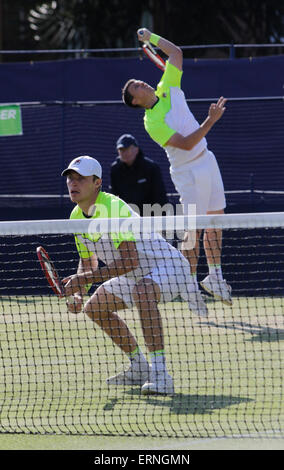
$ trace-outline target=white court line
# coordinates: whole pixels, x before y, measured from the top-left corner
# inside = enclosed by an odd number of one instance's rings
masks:
[[[276,443],[278,442],[284,444],[284,438],[281,439],[282,436],[279,430],[279,436],[275,435],[275,431],[267,431],[265,435],[263,434],[234,435],[226,437],[200,438],[190,438],[184,442],[182,438],[180,442],[177,437],[177,440],[173,445],[171,444],[156,447],[155,450],[169,450],[177,449],[181,450],[184,449],[191,450],[193,446],[204,446],[204,444],[209,444],[223,441],[227,443],[231,441],[235,441],[236,443],[245,442],[247,441],[249,447],[253,440],[255,444],[265,441],[272,441]],[[268,435],[271,434],[271,437]]]

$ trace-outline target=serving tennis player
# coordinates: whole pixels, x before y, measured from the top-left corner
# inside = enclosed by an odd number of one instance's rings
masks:
[[[141,80],[129,79],[123,88],[122,95],[125,104],[131,107],[145,108],[144,121],[144,126],[150,137],[166,151],[170,164],[170,173],[186,215],[191,204],[196,204],[196,214],[222,214],[226,205],[223,182],[215,156],[207,147],[206,135],[218,120],[222,117],[225,110],[226,99],[221,96],[217,102],[210,105],[207,117],[200,126],[188,107],[181,85],[183,58],[182,50],[171,42],[151,32],[144,27],[137,31],[139,41],[149,42],[161,49],[168,58],[164,72],[156,90]],[[215,297],[230,305],[232,304],[231,293],[231,288],[223,278],[221,263],[222,239],[222,231],[215,229],[206,229],[204,233],[203,243],[209,269],[209,274],[201,283],[204,289]],[[201,234],[198,230],[194,249],[189,242],[191,234],[186,233],[183,245],[182,252],[190,263],[192,280],[198,290],[196,274],[199,254],[199,243]]]
[[[122,233],[110,233],[106,236],[98,233],[75,234],[75,240],[80,258],[77,273],[64,279],[65,295],[74,295],[74,302],[68,305],[70,312],[77,313],[83,308],[84,313],[100,327],[129,358],[130,362],[129,369],[107,379],[108,385],[141,385],[143,394],[174,394],[174,382],[166,366],[162,321],[158,306],[159,302],[169,301],[180,295],[188,304],[189,308],[199,316],[207,316],[208,312],[203,299],[192,290],[188,281],[190,274],[190,265],[183,255],[158,234],[154,233],[146,239],[136,236],[131,231]],[[73,160],[62,174],[66,176],[70,199],[76,205],[71,214],[70,219],[90,219],[90,224],[95,218],[139,217],[125,202],[116,196],[101,191],[102,177],[102,168],[97,160],[88,156],[81,156]],[[151,367],[141,351],[135,338],[125,322],[118,314],[118,310],[135,307],[138,309],[146,346],[151,356]],[[83,306],[83,297],[92,284],[102,283],[89,298]],[[105,266],[99,266],[98,259],[104,262]]]

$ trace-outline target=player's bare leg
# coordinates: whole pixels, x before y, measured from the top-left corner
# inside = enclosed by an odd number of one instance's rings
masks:
[[[149,377],[150,367],[138,345],[135,337],[126,324],[123,319],[119,316],[117,312],[122,309],[128,308],[123,301],[100,286],[97,290],[85,305],[84,310],[88,317],[97,324],[128,357],[130,361],[130,365],[129,369],[107,379],[108,385],[143,385]]]
[[[189,231],[185,233],[181,248],[182,253],[188,261],[190,265],[191,274],[189,281],[189,306],[190,310],[199,316],[203,317],[207,317],[209,313],[206,305],[202,297],[197,281],[197,270],[200,248],[200,242],[201,230],[194,231]]]
[[[181,250],[182,254],[186,257],[189,262],[191,270],[191,274],[194,281],[196,280],[197,268],[199,256],[200,248],[199,246],[200,242],[201,230],[197,230],[195,231],[189,231],[185,232],[184,239],[182,243]]]
[[[140,315],[141,324],[145,342],[150,354],[152,363],[152,367],[149,380],[146,381],[141,390],[143,394],[165,394],[172,395],[174,392],[174,386],[172,377],[167,372],[164,348],[164,338],[162,320],[160,312],[158,308],[158,303],[160,299],[160,288],[155,282],[148,278],[145,278],[138,282],[132,293],[133,299]]]
[[[149,351],[151,352],[164,349],[164,342],[162,322],[161,316],[158,307],[158,303],[160,299],[160,291],[159,286],[150,279],[146,278],[141,280],[135,287],[132,294],[136,306],[139,312],[145,343]]]
[[[223,278],[221,262],[222,242],[222,230],[220,229],[209,228],[204,231],[203,243],[209,270],[209,274],[201,283],[202,287],[215,298],[221,300],[228,305],[232,305],[231,292],[231,286],[229,286]],[[217,211],[208,211],[208,214],[223,214],[224,210],[219,210]]]

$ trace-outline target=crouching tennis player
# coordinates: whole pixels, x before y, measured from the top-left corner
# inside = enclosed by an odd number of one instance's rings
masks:
[[[140,385],[143,394],[165,394],[172,395],[174,391],[174,382],[166,367],[162,321],[158,306],[159,302],[167,302],[180,295],[188,304],[190,309],[199,316],[207,316],[208,312],[202,297],[191,291],[188,281],[190,273],[190,265],[184,256],[157,233],[151,233],[150,238],[137,237],[131,232],[105,234],[95,233],[75,234],[75,240],[80,258],[77,273],[64,279],[66,296],[73,295],[74,303],[69,303],[68,310],[76,314],[82,309],[90,319],[96,323],[129,358],[130,366],[127,370],[107,379],[108,385]],[[71,214],[70,219],[91,219],[121,217],[139,217],[125,202],[116,196],[101,191],[102,177],[102,168],[97,160],[88,156],[81,156],[73,160],[61,175],[67,176],[67,185],[71,201],[77,204]],[[123,319],[118,314],[119,310],[136,306],[138,310],[145,342],[151,358],[151,366],[147,361],[134,336]],[[83,306],[83,296],[92,284],[100,284]],[[102,260],[105,266],[99,266],[98,260]]]

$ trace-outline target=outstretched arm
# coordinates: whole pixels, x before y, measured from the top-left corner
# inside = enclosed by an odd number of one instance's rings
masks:
[[[170,146],[178,148],[189,151],[193,149],[207,134],[216,122],[221,118],[223,114],[226,109],[224,105],[226,104],[227,99],[220,97],[217,103],[212,103],[210,106],[207,118],[205,120],[196,131],[186,136],[184,136],[177,132],[168,140],[165,146]]]
[[[183,60],[183,54],[181,49],[177,46],[171,42],[166,39],[156,35],[147,29],[145,28],[141,28],[137,30],[138,39],[143,42],[148,41],[157,46],[168,56],[168,61],[180,70],[182,70]]]

